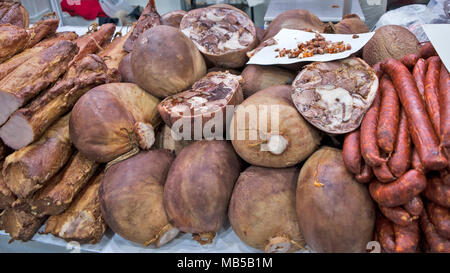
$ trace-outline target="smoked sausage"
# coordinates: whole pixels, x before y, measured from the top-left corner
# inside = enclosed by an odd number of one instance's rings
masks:
[[[361,174],[361,162],[360,139],[360,130],[355,130],[355,131],[348,133],[344,140],[343,147],[343,161],[346,168],[351,172],[355,174]]]
[[[413,70],[413,76],[416,83],[417,88],[422,96],[423,97],[424,96],[425,82],[426,69],[427,69],[426,61],[424,59],[420,58],[416,63]]]
[[[388,219],[381,215],[378,215],[377,219],[376,220],[376,233],[382,249],[385,252],[391,253],[395,252],[395,239],[393,225]]]
[[[425,190],[423,192],[424,196],[429,200],[441,206],[443,206],[447,208],[450,208],[450,186],[444,184],[439,177],[435,176],[434,176],[430,178],[429,178],[427,182]]]
[[[408,124],[406,114],[402,109],[400,117],[400,121],[394,152],[388,162],[389,169],[395,177],[399,177],[405,173],[410,167],[411,163],[411,142],[409,133],[408,128]]]
[[[419,58],[420,57],[413,53],[406,55],[403,57],[402,57],[400,61],[409,69],[413,69]]]
[[[400,109],[400,105],[397,93],[388,75],[385,74],[381,79],[380,84],[381,97],[381,101],[378,119],[377,128],[377,142],[379,147],[384,151],[389,154],[393,152],[396,139],[396,135],[398,130],[399,123]]]
[[[419,216],[422,212],[424,206],[422,200],[420,196],[417,196],[415,197],[403,205],[403,206],[408,213],[415,216]]]
[[[432,56],[437,56],[437,53],[435,49],[431,43],[432,42],[427,42],[420,48],[419,55],[421,58],[426,59]]]
[[[373,172],[378,181],[384,183],[388,183],[394,181],[396,178],[391,172],[386,162],[385,162],[380,165],[381,166],[375,167],[373,167]]]
[[[363,165],[362,163],[362,169],[360,174],[356,174],[355,177],[356,181],[360,183],[368,183],[372,180],[373,176],[373,172],[371,167],[368,165],[364,163]]]
[[[420,219],[420,225],[425,237],[426,242],[431,252],[446,253],[450,253],[450,240],[446,239],[438,234],[433,224],[431,223],[425,210],[421,214]]]
[[[411,224],[414,221],[418,219],[418,216],[413,216],[408,213],[404,208],[400,206],[391,208],[380,205],[379,206],[380,210],[386,218],[387,218],[396,224],[402,226],[407,226]]]
[[[372,181],[369,186],[369,190],[372,197],[378,204],[388,207],[394,207],[402,205],[406,203],[414,197],[423,191],[427,185],[426,178],[424,174],[416,170],[412,169],[407,172],[402,176],[395,181],[387,184],[384,184],[376,180]]]
[[[399,98],[408,118],[409,127],[411,136],[417,150],[420,158],[425,168],[431,170],[441,170],[447,166],[447,160],[441,151],[439,145],[439,141],[437,136],[434,131],[432,124],[427,114],[423,100],[417,88],[412,75],[404,65],[399,61],[391,58],[380,64],[383,69],[391,78],[398,93]],[[361,143],[371,142],[368,140]]]
[[[427,59],[428,65],[427,70],[425,78],[425,84],[424,95],[426,108],[434,129],[436,133],[436,135],[440,136],[440,115],[439,92],[439,78],[441,62],[439,57],[434,56]]]
[[[417,249],[420,238],[420,231],[418,221],[414,221],[406,226],[401,226],[394,223],[393,227],[394,231],[396,247],[395,245],[395,253],[415,253]]]
[[[438,205],[432,202],[428,202],[426,209],[427,210],[427,214],[431,223],[433,224],[436,230],[439,235],[446,238],[446,239],[450,239],[450,209]]]
[[[377,130],[378,116],[380,104],[380,94],[379,89],[374,101],[364,117],[361,124],[360,131],[361,139],[364,139],[360,143],[360,147],[362,156],[367,164],[372,167],[380,166],[384,162],[386,162],[386,159],[384,159],[380,156],[380,152],[376,142],[376,134]]]
[[[440,116],[440,136],[442,145],[447,148],[450,148],[450,75],[446,68],[445,68],[444,64],[441,64],[440,72],[439,87]]]

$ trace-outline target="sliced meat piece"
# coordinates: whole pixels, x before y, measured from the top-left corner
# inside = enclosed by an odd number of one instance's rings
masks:
[[[378,87],[378,79],[373,69],[360,58],[350,58],[342,60],[329,62],[316,62],[306,66],[297,76],[293,83],[292,100],[301,114],[312,124],[323,131],[335,134],[342,134],[355,130],[361,123],[362,119],[374,100]]]

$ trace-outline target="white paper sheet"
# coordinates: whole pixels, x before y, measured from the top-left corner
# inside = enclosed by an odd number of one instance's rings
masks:
[[[422,26],[424,31],[444,64],[448,71],[450,71],[450,24],[426,24]]]
[[[277,41],[277,45],[268,46],[262,49],[251,58],[250,59],[247,64],[271,65],[278,64],[289,64],[308,61],[322,61],[322,62],[347,58],[348,57],[359,50],[371,39],[374,34],[374,32],[358,34],[359,38],[353,38],[353,34],[321,34],[327,41],[336,42],[342,41],[346,44],[351,44],[351,50],[347,50],[341,53],[331,54],[316,55],[306,58],[296,58],[280,57],[276,58],[275,56],[278,56],[278,52],[274,52],[276,48],[283,49],[281,48],[292,49],[297,47],[298,43],[309,41],[315,37],[314,33],[297,30],[287,29],[283,29],[273,38]]]
[[[93,245],[87,244],[83,244],[78,248],[83,251],[102,253],[262,253],[262,251],[248,246],[240,240],[228,224],[218,232],[212,244],[206,245],[201,245],[196,241],[193,240],[191,234],[181,234],[176,238],[162,247],[158,248],[152,246],[146,247],[129,241],[112,232],[109,228],[106,233],[98,244]],[[31,240],[45,244],[59,246],[65,248],[69,252],[77,251],[78,244],[69,244],[65,241],[50,234],[42,234],[36,233]],[[309,248],[308,250],[300,250],[297,252],[302,253],[310,252]],[[4,231],[0,231],[0,236],[8,236]],[[44,232],[45,225],[40,228],[39,232]],[[26,245],[26,243],[19,242]]]

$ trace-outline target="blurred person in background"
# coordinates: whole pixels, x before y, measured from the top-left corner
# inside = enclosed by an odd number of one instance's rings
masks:
[[[79,16],[87,20],[95,20],[97,17],[100,25],[107,23],[111,23],[118,24],[119,20],[118,18],[110,18],[105,12],[102,8],[100,1],[96,0],[62,0],[60,4],[62,11],[69,13],[72,16]],[[137,6],[128,16],[132,21],[138,19],[141,13],[141,7]]]

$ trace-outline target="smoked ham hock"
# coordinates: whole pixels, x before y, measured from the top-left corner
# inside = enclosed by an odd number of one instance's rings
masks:
[[[154,130],[160,121],[160,117],[156,107],[160,101],[134,84],[128,83],[111,83],[101,85],[92,89],[81,97],[73,108],[70,120],[70,137],[77,149],[89,159],[97,162],[104,163],[109,162],[131,151],[135,151],[139,149],[147,150],[153,145],[155,140]]]
[[[61,116],[70,110],[81,96],[94,87],[104,83],[108,83],[114,81],[108,74],[108,69],[103,61],[96,55],[90,54],[70,67],[67,73],[61,78],[49,89],[43,92],[43,94],[27,105],[13,113],[8,121],[0,129],[0,136],[6,145],[16,150],[25,147],[39,138],[45,131],[50,126]]]

